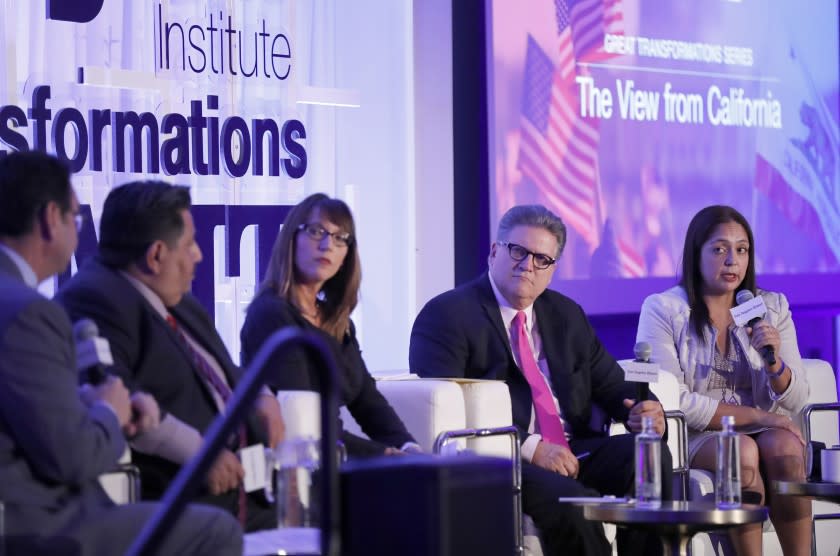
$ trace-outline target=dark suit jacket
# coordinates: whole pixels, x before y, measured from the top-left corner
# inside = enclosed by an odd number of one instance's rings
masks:
[[[128,280],[118,272],[106,267],[94,259],[90,261],[64,285],[57,297],[74,321],[84,317],[90,318],[97,324],[101,336],[109,341],[115,363],[114,370],[131,390],[139,389],[154,395],[163,412],[169,413],[195,428],[203,434],[219,412],[208,387],[195,369],[192,356],[173,330]],[[179,322],[220,364],[230,385],[235,386],[240,376],[240,370],[232,361],[209,316],[195,298],[186,294],[178,305],[169,309]],[[142,471],[143,498],[159,498],[180,467],[174,463],[155,456],[134,452],[133,460]],[[252,426],[250,437],[257,436]]]
[[[532,401],[530,387],[516,364],[489,277],[485,274],[472,282],[440,295],[428,302],[419,314],[412,329],[409,358],[411,371],[423,377],[457,377],[504,380],[510,389],[514,422],[522,439],[527,437],[531,417]],[[625,382],[623,371],[598,340],[581,307],[569,298],[555,291],[547,290],[533,303],[544,352],[550,371],[550,382],[574,437],[581,438],[606,435],[605,430],[592,425],[593,405],[596,404],[615,420],[626,421],[628,414],[622,400],[636,397],[633,385]]]
[[[340,399],[372,441],[342,431],[342,440],[351,456],[381,455],[387,446],[401,447],[405,443],[414,441],[397,414],[377,389],[374,380],[369,373],[363,360],[353,326],[341,343],[309,323],[298,310],[285,300],[270,292],[266,291],[259,294],[249,306],[241,334],[242,362],[245,366],[253,360],[262,344],[275,332],[284,327],[291,326],[307,330],[320,335],[331,349],[339,370]],[[314,361],[301,350],[292,350],[284,353],[276,353],[267,364],[275,370],[268,380],[268,385],[274,390],[310,390],[321,391]]]
[[[112,505],[97,481],[99,475],[113,468],[125,448],[125,442],[117,419],[112,410],[99,403],[87,408],[80,400],[77,392],[78,380],[71,324],[61,307],[25,285],[17,269],[5,253],[0,252],[0,498],[5,504],[6,534],[49,536],[75,526],[83,516]]]

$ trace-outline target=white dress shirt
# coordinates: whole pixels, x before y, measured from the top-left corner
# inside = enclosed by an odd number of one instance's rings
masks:
[[[36,273],[24,258],[14,250],[4,244],[0,243],[0,251],[4,252],[9,257],[20,273],[26,285],[34,289],[38,287],[38,281]]]

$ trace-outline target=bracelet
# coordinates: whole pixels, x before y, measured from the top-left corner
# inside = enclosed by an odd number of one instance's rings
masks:
[[[785,370],[787,368],[785,363],[782,359],[781,361],[782,365],[778,371],[774,373],[769,371],[770,370],[765,369],[765,372],[769,377],[774,378],[778,378]]]

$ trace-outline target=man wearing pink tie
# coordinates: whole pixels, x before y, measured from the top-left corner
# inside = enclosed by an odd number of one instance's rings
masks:
[[[601,523],[586,521],[578,507],[557,502],[560,496],[633,495],[633,433],[609,437],[604,428],[593,424],[593,406],[597,406],[611,418],[625,423],[632,433],[640,432],[642,416],[653,416],[656,432],[665,434],[664,411],[657,400],[635,401],[635,385],[624,381],[624,372],[596,337],[581,307],[569,298],[547,288],[566,241],[566,229],[561,219],[539,204],[511,208],[500,220],[496,240],[491,246],[488,274],[428,301],[413,325],[410,347],[410,370],[423,377],[454,377],[505,380],[510,390],[514,423],[519,430],[523,461],[523,510],[534,519],[549,554],[610,554]],[[620,529],[618,535],[619,554],[656,554],[662,552],[657,536]],[[662,493],[665,500],[671,499],[672,467],[670,452],[662,442]]]

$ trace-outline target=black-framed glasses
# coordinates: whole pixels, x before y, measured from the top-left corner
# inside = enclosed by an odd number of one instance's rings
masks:
[[[534,267],[541,270],[547,269],[556,262],[556,259],[544,254],[533,252],[518,244],[510,242],[498,241],[497,244],[507,247],[510,258],[516,262],[520,262],[527,258],[529,255],[533,256]]]
[[[329,232],[321,226],[317,224],[308,224],[304,223],[299,225],[297,229],[304,232],[311,239],[318,242],[322,241],[325,236],[330,236],[338,247],[349,247],[353,242],[353,236],[348,232]]]

